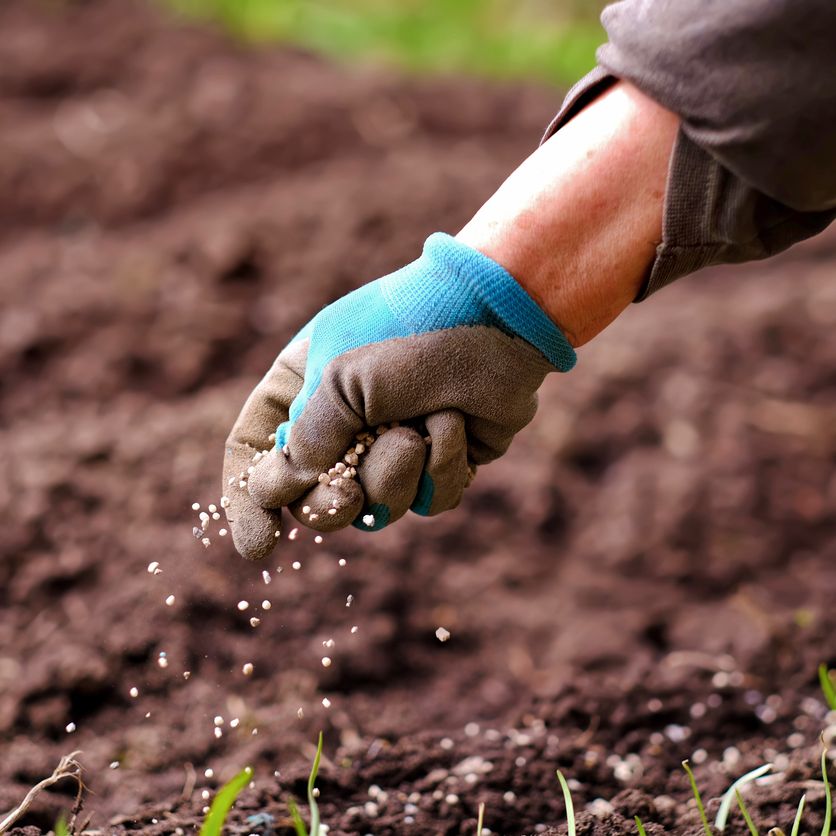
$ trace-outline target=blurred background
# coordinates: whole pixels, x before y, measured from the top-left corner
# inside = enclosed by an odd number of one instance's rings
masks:
[[[216,22],[234,34],[256,42],[296,43],[339,58],[381,63],[418,72],[474,74],[497,78],[533,79],[567,87],[594,66],[594,52],[605,36],[597,18],[605,3],[601,0],[406,0],[394,3],[383,0],[172,0],[163,0],[172,8],[190,16]]]
[[[407,518],[378,534],[338,533],[317,545],[305,531],[269,559],[270,585],[220,537],[207,550],[193,536],[193,503],[218,503],[223,442],[246,396],[299,326],[336,297],[415,258],[427,234],[458,229],[537,143],[569,84],[593,64],[598,6],[576,2],[301,2],[297,0],[3,0],[0,4],[0,737],[0,810],[9,809],[69,751],[81,748],[93,827],[160,835],[199,824],[207,793],[249,763],[257,780],[235,812],[235,833],[269,832],[243,816],[267,813],[282,833],[288,791],[302,797],[316,732],[327,735],[321,802],[332,833],[473,834],[478,801],[486,800],[494,833],[540,832],[564,819],[555,767],[574,779],[575,804],[585,816],[615,798],[607,833],[631,833],[638,808],[676,834],[692,812],[679,762],[693,755],[703,791],[715,795],[746,770],[785,753],[794,779],[764,787],[755,814],[791,807],[814,772],[824,711],[815,678],[819,661],[836,665],[836,376],[836,240],[827,234],[771,262],[703,272],[632,308],[581,353],[577,370],[545,382],[538,416],[500,461],[481,470],[460,509],[435,519]],[[43,794],[21,823],[48,831],[73,800],[71,783]],[[820,820],[821,798],[809,795],[810,827]],[[332,639],[331,667],[322,668],[323,642]]]

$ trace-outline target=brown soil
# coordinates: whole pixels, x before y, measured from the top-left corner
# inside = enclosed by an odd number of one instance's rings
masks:
[[[547,381],[539,415],[502,461],[481,471],[462,508],[435,520],[411,518],[376,536],[354,532],[284,543],[268,565],[286,569],[270,586],[223,541],[206,550],[192,537],[192,501],[215,502],[223,438],[247,392],[296,328],[329,299],[414,257],[429,231],[456,229],[532,146],[559,101],[556,92],[455,80],[417,81],[341,67],[289,50],[242,48],[207,30],[176,23],[126,0],[59,4],[7,0],[0,7],[0,332],[0,545],[0,811],[10,808],[72,748],[83,749],[90,828],[109,833],[190,831],[202,818],[202,794],[250,763],[256,778],[230,819],[229,833],[288,833],[286,794],[302,797],[317,730],[326,731],[320,802],[332,834],[473,834],[480,800],[493,833],[566,832],[556,767],[573,779],[580,834],[629,834],[639,813],[652,833],[701,833],[680,761],[692,757],[712,814],[729,780],[770,759],[780,777],[747,793],[757,822],[787,827],[800,794],[808,792],[807,833],[821,830],[823,790],[816,778],[819,733],[826,721],[814,667],[836,659],[836,352],[836,241],[831,237],[770,263],[696,277],[633,309],[581,355],[577,371]],[[32,833],[48,830],[72,801],[70,784],[42,795],[22,822]],[[267,597],[274,603],[255,630],[234,604]],[[321,668],[322,640],[336,639],[331,669]],[[212,732],[217,713],[228,721],[220,740]],[[444,645],[433,635],[439,625],[453,633]],[[738,815],[728,833],[745,832]],[[156,559],[164,574],[145,572]]]

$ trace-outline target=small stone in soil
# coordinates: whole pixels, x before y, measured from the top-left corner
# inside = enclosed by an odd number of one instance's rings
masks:
[[[118,761],[113,761],[109,764],[109,768],[112,770],[118,769],[120,765]]]
[[[139,695],[139,691],[137,687],[134,686],[129,689],[129,695],[133,698],[137,698]]]
[[[218,532],[219,536],[223,537],[227,536],[228,532],[226,528],[220,528]]]
[[[331,702],[329,698],[325,697],[322,700],[322,706],[326,708],[330,708],[331,704]]]
[[[368,527],[373,527],[375,523],[374,515],[369,514],[362,516],[362,522]]]
[[[196,502],[191,505],[193,511],[199,511],[201,506],[200,507],[200,503]]]
[[[242,667],[242,672],[245,676],[249,676],[253,673],[254,667],[251,662],[246,662]]]
[[[316,535],[314,538],[314,542],[317,544],[321,544],[323,541],[323,537],[320,535]]]
[[[345,606],[350,608],[354,600],[354,596],[351,594],[349,594],[346,599],[346,603]]]
[[[297,708],[297,718],[301,720],[302,719],[304,718],[304,711],[302,707]]]
[[[237,606],[238,610],[243,612],[244,611],[249,608],[249,604],[246,600],[242,600],[238,602]]]
[[[272,605],[270,601],[266,599],[262,601],[261,606],[263,610],[270,610]]]
[[[175,596],[172,594],[168,596],[167,596],[165,600],[165,604],[170,607],[173,606],[176,600]]]
[[[158,574],[162,571],[159,568],[160,563],[156,561],[152,561],[152,562],[148,564],[147,571],[150,574]]]
[[[445,642],[449,640],[452,634],[447,629],[443,627],[439,627],[435,632],[437,639],[441,642]]]
[[[332,662],[331,658],[327,656],[323,657],[322,656],[321,662],[322,666],[327,668],[331,666]]]
[[[65,730],[67,734],[72,733],[76,731],[76,724],[73,722],[71,722],[66,725]]]
[[[294,561],[291,565],[293,570],[300,570],[302,566],[301,562],[299,561]]]
[[[270,583],[271,581],[271,576],[268,570],[263,570],[262,573],[262,578],[265,585]]]
[[[355,626],[352,626],[350,631],[352,634],[356,634],[358,632],[359,628],[357,625],[353,625]]]
[[[211,778],[214,776],[214,772],[212,768],[206,768],[204,772],[205,777],[207,778]]]
[[[345,567],[347,564],[347,562],[345,558],[340,558],[338,561],[338,565],[341,567]]]
[[[298,528],[294,528],[289,532],[288,536],[288,540],[295,540],[298,535]]]
[[[258,627],[261,622],[261,620],[257,617],[251,617],[249,622],[252,628]]]

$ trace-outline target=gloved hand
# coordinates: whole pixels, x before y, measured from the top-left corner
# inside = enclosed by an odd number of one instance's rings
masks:
[[[427,516],[456,507],[476,467],[503,455],[515,434],[533,418],[537,403],[536,392],[548,371],[568,371],[575,363],[575,353],[561,332],[506,270],[485,255],[442,233],[428,237],[421,258],[396,272],[365,285],[322,310],[283,351],[248,400],[226,443],[224,492],[229,498],[227,514],[236,549],[253,560],[268,555],[280,532],[280,508],[288,506],[295,517],[311,528],[327,532],[353,523],[364,530],[378,530],[411,510]]]

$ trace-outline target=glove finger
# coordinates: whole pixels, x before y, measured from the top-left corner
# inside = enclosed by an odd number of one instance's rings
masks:
[[[249,489],[251,494],[262,507],[274,508],[291,505],[303,496],[340,463],[344,463],[345,454],[354,449],[354,437],[364,426],[364,421],[341,401],[332,386],[321,384],[312,397],[308,399],[302,412],[289,431],[287,444],[260,461],[250,476]],[[283,434],[286,423],[280,430]]]
[[[308,344],[295,343],[285,349],[247,400],[232,429],[225,445],[222,492],[229,502],[224,503],[226,515],[235,548],[245,558],[255,560],[263,559],[272,551],[281,528],[280,512],[264,508],[248,493],[248,481],[259,460],[269,458],[269,449],[272,445],[271,437],[280,423],[286,419],[290,404],[302,386],[302,376]]]
[[[300,499],[291,504],[289,508],[294,517],[305,526],[321,532],[335,531],[349,526],[362,510],[365,498],[361,487],[354,479],[338,477],[327,482],[320,483]]]
[[[357,475],[363,489],[366,502],[361,513],[354,522],[355,527],[365,531],[377,531],[403,516],[409,508],[415,498],[426,458],[426,443],[419,433],[408,427],[396,427],[380,435],[357,468]]]
[[[424,421],[430,443],[426,463],[421,478],[417,494],[410,509],[421,516],[431,516],[456,507],[459,503],[469,478],[469,471],[467,459],[467,443],[464,415],[457,410],[449,409],[430,414]]]

